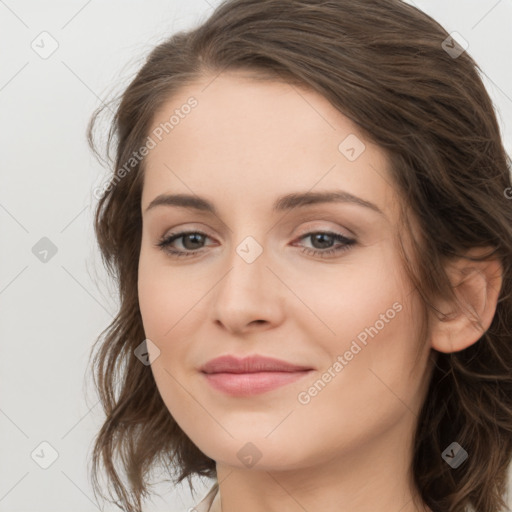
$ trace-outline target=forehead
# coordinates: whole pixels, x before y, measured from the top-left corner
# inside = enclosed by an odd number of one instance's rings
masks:
[[[276,81],[260,80],[240,73],[230,72],[214,77],[207,77],[183,88],[166,101],[162,108],[155,114],[150,133],[156,144],[146,157],[143,197],[143,206],[161,192],[199,193],[246,204],[263,202],[281,194],[298,191],[341,189],[378,203],[382,209],[391,208],[394,202],[394,195],[387,169],[388,162],[383,150],[366,139],[356,125],[331,105],[326,98],[308,88]]]

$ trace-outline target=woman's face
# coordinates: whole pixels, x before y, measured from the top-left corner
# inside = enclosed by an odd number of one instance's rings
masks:
[[[218,462],[242,468],[256,464],[263,469],[301,468],[335,459],[356,461],[363,448],[384,443],[395,453],[408,449],[417,412],[424,398],[430,346],[419,341],[420,303],[406,275],[396,247],[398,204],[383,151],[363,137],[355,125],[316,93],[281,83],[257,81],[232,72],[186,87],[164,105],[155,118],[150,136],[156,144],[147,155],[142,201],[143,225],[138,284],[140,307],[151,356],[155,358],[151,366],[160,394],[174,419],[201,451]],[[238,357],[257,355],[280,359],[310,371],[251,375],[222,373],[207,375],[200,370],[209,360],[226,355]],[[189,196],[189,207],[167,197],[177,194]],[[159,247],[159,241],[179,233],[190,233]]]

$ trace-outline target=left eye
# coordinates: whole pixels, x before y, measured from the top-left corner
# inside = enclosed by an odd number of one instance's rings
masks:
[[[344,236],[339,233],[331,232],[311,232],[302,236],[299,240],[310,239],[314,248],[304,247],[301,252],[316,256],[327,257],[347,250],[356,243],[356,240]],[[338,246],[334,247],[331,245],[335,242],[338,242]]]
[[[180,257],[185,256],[192,256],[198,254],[203,247],[205,240],[210,238],[207,234],[200,231],[177,232],[162,238],[157,244],[161,249],[174,256]],[[310,232],[300,237],[298,240],[310,239],[314,248],[304,247],[301,252],[313,255],[319,255],[323,257],[346,250],[356,243],[356,240],[346,237],[340,233],[330,232]],[[180,240],[182,250],[173,246],[174,242]],[[334,242],[338,242],[337,246],[333,247]]]

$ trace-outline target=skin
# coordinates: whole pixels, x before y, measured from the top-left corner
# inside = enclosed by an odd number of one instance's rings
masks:
[[[247,75],[232,72],[198,81],[175,94],[154,117],[154,127],[165,121],[193,94],[199,105],[147,154],[142,200],[143,224],[139,272],[139,301],[146,335],[160,351],[151,366],[158,389],[170,413],[201,451],[216,461],[223,512],[245,511],[404,512],[427,510],[416,496],[409,469],[414,428],[431,372],[431,347],[451,352],[472,340],[460,341],[446,325],[429,340],[419,340],[421,309],[417,294],[407,278],[397,248],[398,199],[390,177],[386,155],[381,148],[369,142],[351,121],[315,92],[278,82],[256,80]],[[260,354],[314,367],[312,374],[288,385],[251,397],[231,397],[211,387],[198,368],[209,360],[223,354]],[[373,325],[397,302],[402,307],[355,356],[306,404],[298,402],[298,394],[308,390],[347,351],[360,332]],[[278,197],[291,193],[332,191],[341,189],[378,206],[382,213],[350,202],[325,202],[274,212],[271,207]],[[171,205],[146,208],[159,194],[195,194],[215,204],[216,214]],[[325,257],[302,252],[304,247],[324,252],[340,245],[330,238],[325,249],[310,235],[320,231],[334,232],[356,240],[348,249]],[[175,257],[156,245],[168,234],[196,230],[208,234],[194,246],[179,238],[171,246],[181,252],[196,252],[194,256]],[[348,159],[337,147],[351,133],[367,146],[355,162]],[[235,250],[248,235],[255,239],[264,252],[249,264]],[[236,454],[250,441],[262,457],[250,468]],[[485,301],[484,324],[494,313],[492,292]],[[477,280],[467,296],[481,298],[482,282]]]

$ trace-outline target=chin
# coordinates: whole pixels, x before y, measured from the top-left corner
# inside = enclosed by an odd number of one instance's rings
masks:
[[[289,444],[285,443],[283,439],[278,436],[273,440],[265,437],[256,437],[239,433],[231,432],[236,438],[224,443],[218,442],[212,445],[212,438],[208,439],[208,446],[200,449],[211,458],[220,463],[240,469],[274,471],[295,470],[303,467],[309,463],[313,463],[307,453],[304,452],[304,445],[299,453],[296,443],[291,440]]]

